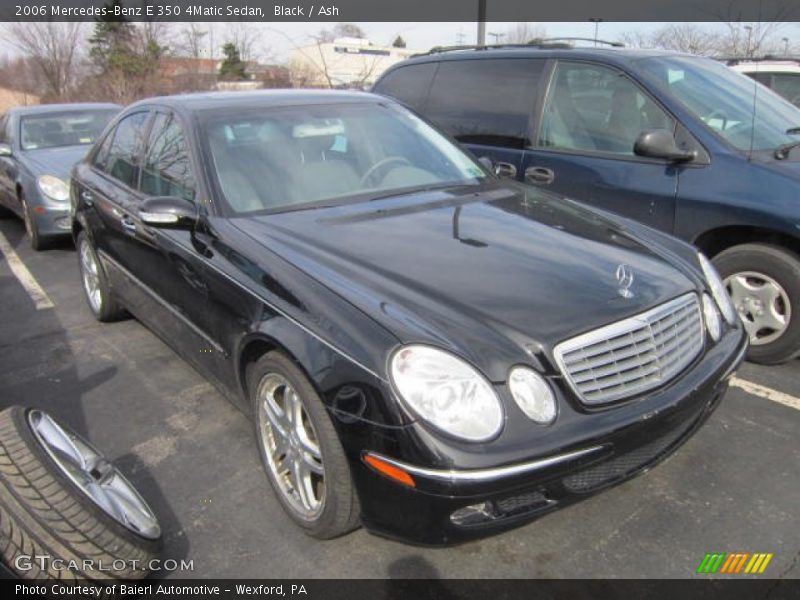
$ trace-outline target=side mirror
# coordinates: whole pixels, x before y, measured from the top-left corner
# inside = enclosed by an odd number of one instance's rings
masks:
[[[182,198],[166,196],[164,197],[151,197],[142,202],[139,209],[139,216],[144,223],[153,227],[177,229],[192,229],[195,225],[199,216],[198,208],[192,203]]]
[[[683,150],[677,146],[674,136],[670,131],[663,129],[644,130],[635,141],[633,150],[635,155],[644,157],[664,159],[674,162],[685,162],[693,160],[696,156],[696,152]]]
[[[5,143],[0,143],[0,157],[8,157],[12,156],[12,150],[10,145]]]

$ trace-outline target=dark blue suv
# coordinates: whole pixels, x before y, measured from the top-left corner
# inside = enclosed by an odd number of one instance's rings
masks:
[[[800,141],[800,109],[750,79],[713,60],[681,54],[626,49],[586,48],[542,44],[517,47],[503,46],[462,49],[438,49],[393,66],[377,82],[372,90],[399,99],[450,133],[478,156],[490,159],[497,176],[514,178],[637,220],[687,240],[714,260],[751,337],[750,360],[778,364],[800,352],[800,150],[791,151]]]

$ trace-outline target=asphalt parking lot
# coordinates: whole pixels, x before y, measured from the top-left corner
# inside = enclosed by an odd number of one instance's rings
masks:
[[[94,321],[85,303],[79,281],[76,255],[69,242],[39,254],[29,249],[20,221],[0,220],[0,231],[9,244],[0,257],[0,406],[19,404],[43,408],[95,443],[126,472],[159,515],[165,535],[164,558],[193,559],[194,572],[172,572],[168,577],[393,578],[692,577],[706,552],[769,552],[775,554],[764,576],[797,578],[800,555],[800,375],[797,361],[778,367],[742,366],[734,386],[710,421],[673,457],[645,475],[509,533],[452,548],[438,549],[419,548],[382,539],[361,531],[324,543],[308,538],[285,517],[261,469],[250,422],[154,335],[134,320],[105,325]],[[15,254],[47,295],[36,303],[8,264]]]

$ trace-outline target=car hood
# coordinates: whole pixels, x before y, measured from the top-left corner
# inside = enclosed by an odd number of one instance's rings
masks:
[[[608,217],[599,215],[578,204],[525,186],[495,181],[479,186],[462,186],[334,207],[234,219],[238,228],[353,303],[405,342],[421,342],[449,348],[476,364],[493,381],[504,381],[509,365],[542,357],[552,361],[552,349],[557,343],[578,334],[638,313],[697,287],[686,264],[658,251],[652,242],[644,243]],[[630,298],[622,297],[617,275],[618,266],[625,264],[633,275]]]
[[[79,145],[29,150],[23,152],[24,160],[36,176],[46,175],[53,175],[66,181],[69,177],[73,166],[83,158],[92,146],[86,145]]]

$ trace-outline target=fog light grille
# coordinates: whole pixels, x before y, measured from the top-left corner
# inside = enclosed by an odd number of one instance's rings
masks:
[[[676,444],[692,427],[693,423],[678,428],[640,447],[612,458],[602,463],[567,476],[562,480],[565,488],[573,492],[588,492],[626,477],[654,462],[673,448]]]

